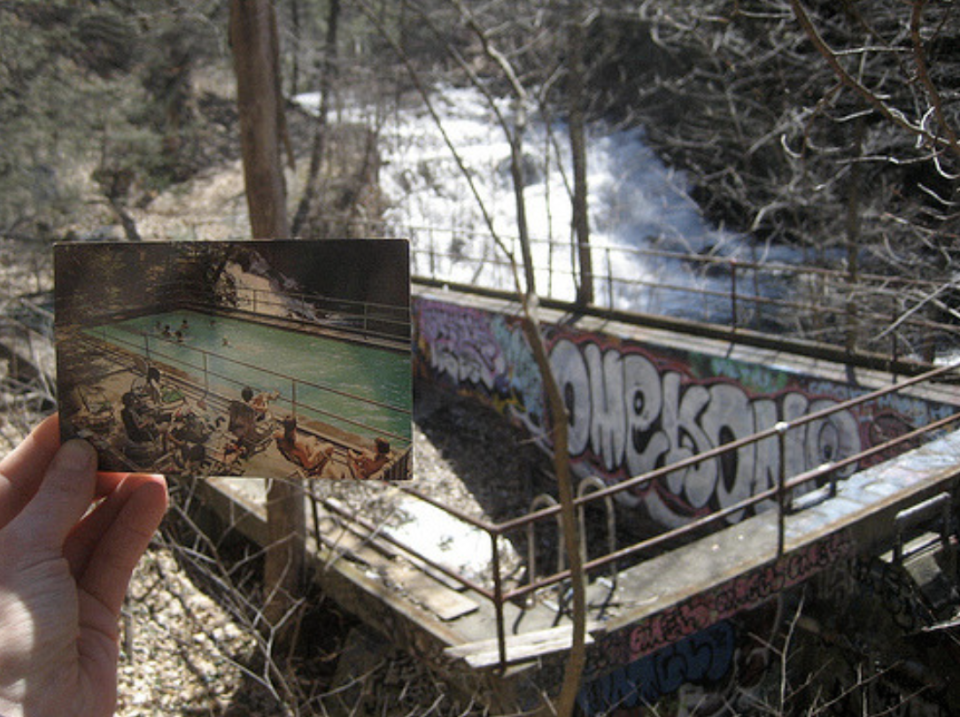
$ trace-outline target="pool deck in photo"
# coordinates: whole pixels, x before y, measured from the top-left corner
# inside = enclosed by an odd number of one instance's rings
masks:
[[[82,326],[60,327],[59,355],[65,435],[83,435],[100,448],[104,468],[115,470],[145,470],[175,474],[228,475],[349,479],[359,478],[350,456],[358,452],[374,453],[374,440],[299,413],[295,435],[325,449],[326,456],[313,463],[309,471],[281,453],[282,419],[292,412],[273,405],[250,423],[241,441],[231,429],[241,416],[253,413],[242,400],[239,385],[235,391],[211,387],[187,371],[146,357],[136,351],[85,334]],[[359,336],[319,325],[244,312],[218,312],[208,316],[227,316],[288,331],[364,344],[377,349],[402,350],[399,342]],[[131,446],[129,430],[125,431],[124,403],[131,395],[145,396],[147,387],[147,369],[151,366],[159,370],[160,380],[154,382],[152,401],[144,407],[158,427],[156,439]],[[409,438],[406,446],[396,440],[387,465],[367,478],[392,480],[410,478]],[[203,442],[195,438],[188,443],[203,443],[203,456],[191,455],[183,449],[186,422],[205,426]],[[202,333],[202,325],[191,330]]]

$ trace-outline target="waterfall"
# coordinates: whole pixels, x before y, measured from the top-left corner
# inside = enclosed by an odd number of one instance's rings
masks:
[[[519,260],[515,201],[510,172],[510,145],[493,109],[478,89],[439,86],[430,99],[444,132],[421,102],[394,109],[380,132],[381,171],[380,184],[389,204],[385,217],[394,233],[411,239],[413,273],[453,282],[510,290],[517,289],[507,253],[491,239],[491,232],[477,197],[483,203],[491,225],[510,253]],[[667,166],[645,142],[643,129],[620,130],[596,123],[589,129],[587,157],[591,235],[597,302],[618,308],[717,321],[729,320],[730,310],[724,301],[704,301],[703,294],[668,289],[666,285],[724,295],[731,283],[724,271],[708,271],[664,253],[752,258],[744,237],[708,223],[689,194],[689,184],[683,172]],[[525,202],[539,293],[559,300],[575,299],[570,192],[572,175],[569,145],[565,123],[531,114],[524,137]],[[472,179],[473,190],[443,137],[445,131]],[[495,100],[501,115],[511,121],[513,109],[508,99]],[[316,94],[297,97],[303,107],[316,110]],[[365,110],[357,108],[355,117],[365,117]]]

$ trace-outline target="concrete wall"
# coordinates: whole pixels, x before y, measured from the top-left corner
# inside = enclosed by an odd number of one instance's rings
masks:
[[[552,365],[570,410],[570,450],[575,472],[581,476],[598,474],[611,484],[821,409],[890,383],[890,376],[850,370],[841,365],[621,323],[571,317],[545,311],[545,335]],[[709,460],[624,497],[628,504],[663,526],[676,527],[702,514],[731,505],[774,484],[782,460],[790,476],[851,455],[957,410],[944,396],[916,394],[891,396],[789,431],[782,456],[777,440],[771,439],[740,449],[727,460]],[[439,291],[416,295],[413,304],[416,376],[491,405],[536,438],[545,450],[550,450],[542,382],[516,316],[515,303]]]
[[[781,694],[787,694],[789,706],[806,708],[815,693],[850,713],[901,713],[907,703],[919,714],[938,715],[957,696],[941,688],[918,696],[916,687],[893,670],[865,681],[862,676],[864,665],[896,665],[899,659],[928,662],[926,651],[942,650],[942,644],[915,646],[904,636],[919,629],[917,591],[901,567],[859,554],[845,535],[839,532],[750,574],[740,576],[653,619],[599,638],[588,664],[578,701],[583,714],[634,717],[649,714],[724,714],[775,707]],[[552,366],[570,411],[570,446],[575,473],[600,475],[611,484],[890,384],[893,377],[832,362],[624,323],[544,312],[544,332]],[[857,406],[788,433],[782,456],[777,440],[770,440],[739,450],[731,460],[707,461],[626,498],[642,519],[673,527],[770,487],[776,480],[782,460],[790,475],[854,454],[957,411],[957,399],[944,389],[920,389]],[[511,302],[439,291],[414,297],[415,372],[419,378],[490,405],[550,449],[542,383]],[[785,645],[778,636],[800,615],[804,627]],[[563,678],[559,664],[553,675],[545,668],[540,684],[556,684]],[[780,672],[780,651],[790,653],[790,675]],[[846,647],[852,634],[869,654]],[[702,625],[690,615],[709,615]],[[870,466],[862,462],[847,473]]]

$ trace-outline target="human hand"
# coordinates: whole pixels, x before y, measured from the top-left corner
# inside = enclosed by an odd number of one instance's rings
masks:
[[[131,574],[163,517],[167,504],[166,484],[161,476],[97,473],[95,449],[82,440],[71,440],[60,447],[58,420],[53,416],[40,424],[22,444],[0,462],[0,714],[4,717],[56,717],[74,715],[92,717],[112,715],[116,706],[119,650],[118,619]]]

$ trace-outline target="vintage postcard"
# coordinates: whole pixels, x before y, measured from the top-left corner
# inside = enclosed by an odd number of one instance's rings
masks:
[[[412,464],[409,246],[405,240],[361,240],[103,243],[66,243],[55,246],[56,328],[59,404],[62,438],[83,437],[98,447],[101,470],[146,472],[190,476],[231,476],[393,480],[410,478]]]

